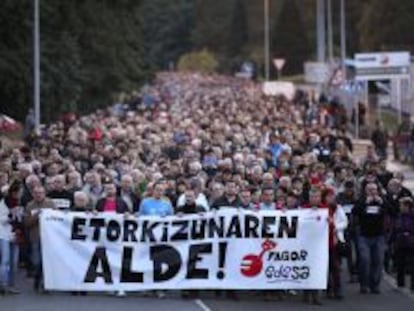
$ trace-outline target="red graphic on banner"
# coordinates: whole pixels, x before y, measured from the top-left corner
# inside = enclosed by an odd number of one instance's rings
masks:
[[[253,254],[249,254],[243,257],[241,267],[241,272],[244,276],[249,277],[253,277],[258,275],[262,271],[263,265],[263,257],[265,253],[277,247],[277,243],[274,242],[270,240],[267,240],[262,243],[262,249],[259,255]]]

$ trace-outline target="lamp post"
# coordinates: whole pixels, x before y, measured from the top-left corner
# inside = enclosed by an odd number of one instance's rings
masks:
[[[326,14],[325,9],[325,0],[316,0],[316,5],[317,21],[316,25],[317,43],[317,61],[320,62],[325,62],[326,52],[326,43],[325,22],[325,18]]]
[[[328,45],[328,60],[331,65],[333,62],[334,53],[333,48],[333,30],[332,11],[332,0],[327,0],[327,25]]]
[[[342,71],[345,78],[346,76],[346,67],[345,63],[346,59],[346,19],[345,4],[345,0],[340,0],[340,37],[341,53],[341,57]]]
[[[34,77],[34,103],[35,125],[37,130],[40,125],[40,66],[40,59],[39,26],[39,0],[34,0],[34,16],[33,39],[33,47],[34,51],[33,58],[33,63],[34,69],[33,67]]]
[[[265,79],[267,81],[269,81],[270,71],[270,39],[269,18],[269,0],[264,0],[264,51]]]

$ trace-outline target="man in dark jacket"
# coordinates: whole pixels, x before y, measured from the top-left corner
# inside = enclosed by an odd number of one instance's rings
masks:
[[[138,196],[134,191],[133,186],[133,180],[131,176],[129,175],[123,175],[121,178],[120,186],[117,190],[117,196],[121,198],[127,205],[128,209],[131,213],[135,213],[138,212],[140,201],[139,197]]]
[[[360,259],[360,290],[362,294],[368,293],[368,288],[375,294],[379,294],[384,259],[385,245],[385,225],[390,213],[388,206],[385,201],[380,195],[378,189],[378,184],[370,182],[366,185],[365,194],[360,199],[352,211],[359,231],[358,238],[358,244]]]
[[[225,188],[225,192],[223,196],[219,198],[214,202],[213,201],[212,209],[218,209],[224,207],[239,207],[243,204],[242,203],[237,193],[238,192],[238,188],[236,182],[232,180],[230,180],[226,182]]]
[[[355,232],[354,219],[353,221],[352,212],[357,202],[357,198],[355,186],[354,182],[351,180],[349,180],[344,183],[344,190],[337,195],[337,203],[341,205],[345,212],[348,218],[348,227],[345,231],[345,238],[347,247],[347,251],[346,256],[348,265],[347,265],[350,278],[352,282],[357,281],[358,252],[352,251],[357,248],[357,238]]]
[[[184,192],[185,198],[185,204],[178,207],[177,206],[176,213],[178,215],[187,214],[194,214],[206,212],[203,206],[199,205],[196,204],[196,196],[194,190],[189,189]],[[186,291],[182,291],[182,297],[186,299],[194,299],[198,298],[199,294],[199,290],[184,290]]]
[[[116,195],[116,187],[114,183],[109,183],[104,186],[105,192],[105,197],[100,199],[97,203],[96,210],[99,212],[110,212],[123,213],[128,212],[128,207],[126,203],[122,200],[122,198]]]
[[[178,214],[193,214],[206,212],[206,211],[203,206],[196,204],[196,198],[194,190],[190,189],[189,189],[184,192],[185,199],[185,204],[181,206],[177,207],[176,212]]]
[[[211,208],[216,210],[225,207],[232,207],[237,208],[242,206],[242,203],[237,193],[238,193],[238,188],[236,182],[232,180],[228,180],[225,185],[225,191],[224,195],[216,200],[213,204]],[[226,293],[227,297],[233,300],[238,300],[238,298],[234,290],[227,290]],[[216,291],[216,296],[220,296],[221,295],[221,291]]]
[[[53,189],[48,193],[48,197],[51,198],[54,203],[56,208],[61,209],[68,209],[72,206],[73,202],[73,194],[69,191],[65,189],[66,184],[65,177],[64,175],[58,175],[53,178]]]

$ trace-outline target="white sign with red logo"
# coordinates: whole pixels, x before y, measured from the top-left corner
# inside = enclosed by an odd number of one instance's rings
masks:
[[[305,209],[290,211],[250,211],[234,208],[223,208],[218,211],[192,215],[163,217],[139,217],[118,215],[109,213],[95,214],[66,212],[55,210],[43,210],[40,216],[43,266],[45,286],[47,290],[80,291],[110,291],[119,290],[132,291],[166,289],[237,289],[260,290],[287,289],[327,289],[328,257],[328,210]]]
[[[409,78],[410,74],[410,52],[379,52],[377,53],[363,53],[355,54],[354,65],[356,72],[355,79],[361,81],[368,80],[387,80],[397,78]]]
[[[377,67],[381,68],[388,67],[399,67],[410,66],[410,52],[379,52],[377,53],[359,53],[355,54],[355,60],[354,64],[356,68],[373,68]]]

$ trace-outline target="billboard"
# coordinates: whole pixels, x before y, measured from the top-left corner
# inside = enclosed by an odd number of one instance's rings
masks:
[[[356,71],[356,80],[366,80],[387,79],[408,77],[410,72],[410,52],[378,52],[376,53],[359,53],[355,54],[354,64]]]

